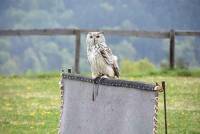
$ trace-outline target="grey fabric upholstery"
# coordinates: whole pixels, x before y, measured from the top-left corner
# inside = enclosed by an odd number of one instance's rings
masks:
[[[61,118],[60,129],[60,134],[151,134],[153,131],[153,123],[154,109],[156,93],[153,89],[155,87],[152,85],[144,84],[148,90],[143,89],[126,87],[126,82],[128,81],[120,81],[122,85],[124,84],[125,86],[118,86],[108,83],[116,80],[107,80],[107,84],[102,84],[98,85],[91,82],[93,81],[88,78],[88,81],[81,77],[71,77],[65,76],[63,80],[64,89],[63,98],[64,100]],[[95,88],[98,89],[98,95],[94,101],[92,101],[92,93]],[[130,82],[130,84],[134,84],[134,82]],[[135,87],[142,87],[141,85]]]

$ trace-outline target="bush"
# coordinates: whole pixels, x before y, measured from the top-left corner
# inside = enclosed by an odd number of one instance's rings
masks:
[[[189,67],[189,63],[187,61],[186,62],[184,58],[177,58],[176,61],[176,67],[182,69],[188,69]]]
[[[151,63],[148,59],[144,58],[146,59],[144,59],[137,61],[133,62],[135,61],[131,61],[127,59],[123,60],[120,65],[121,66],[121,70],[120,70],[122,75],[142,75],[147,73],[152,72],[156,70],[155,65]]]

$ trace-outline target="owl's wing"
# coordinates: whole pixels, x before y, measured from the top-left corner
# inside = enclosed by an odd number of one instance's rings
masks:
[[[112,53],[110,49],[111,48],[105,47],[101,47],[100,49],[100,53],[104,59],[104,60],[108,65],[112,65],[113,64]]]
[[[119,68],[117,62],[117,57],[112,55],[112,52],[110,48],[106,46],[102,46],[100,49],[100,52],[102,56],[103,57],[105,62],[109,65],[112,66],[115,76],[119,77]]]

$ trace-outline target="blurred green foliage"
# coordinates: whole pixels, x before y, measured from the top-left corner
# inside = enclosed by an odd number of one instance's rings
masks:
[[[146,59],[144,59],[137,61],[131,61],[127,59],[123,60],[120,65],[121,66],[120,73],[123,75],[127,76],[127,75],[129,76],[134,74],[135,75],[143,75],[149,72],[151,72],[155,70],[156,70],[156,69],[155,65],[151,63],[148,59],[144,58]]]
[[[120,73],[122,77],[135,77],[152,76],[184,76],[189,77],[187,76],[196,77],[200,77],[200,69],[198,68],[189,69],[187,68],[177,68],[172,70],[165,66],[159,69],[152,63],[147,59],[146,58],[141,60],[136,61],[132,61],[127,59],[122,61],[120,65],[121,69],[120,68]]]
[[[153,30],[163,28],[167,25],[167,29],[171,28],[171,25],[176,26],[182,26],[182,22],[189,28],[196,25],[199,26],[198,21],[193,21],[199,18],[197,13],[197,18],[193,12],[199,10],[198,3],[185,1],[178,2],[174,5],[169,2],[162,0],[156,3],[150,0],[148,1],[136,0],[124,2],[125,1],[114,1],[110,2],[106,1],[96,1],[91,2],[64,0],[56,0],[52,1],[46,0],[32,0],[28,1],[22,0],[16,1],[2,1],[0,8],[0,13],[1,17],[0,24],[0,29],[19,29],[42,28],[95,28],[118,29],[132,29],[139,30],[141,29],[152,30],[152,26],[158,26],[153,28]],[[68,68],[73,68],[74,64],[74,54],[75,38],[70,36],[50,36],[46,37],[42,36],[19,36],[17,37],[0,37],[0,74],[8,75],[17,74],[23,74],[29,72],[40,72],[59,71],[64,66]],[[112,50],[114,55],[118,56],[119,62],[127,62],[125,59],[137,61],[146,57],[150,61],[157,67],[161,66],[162,67],[168,68],[169,40],[151,39],[142,38],[112,36],[112,38],[106,35],[106,39],[107,43]],[[188,69],[200,66],[200,47],[199,43],[200,39],[196,38],[176,38],[176,50],[175,54],[176,60],[176,67],[184,69]],[[81,35],[81,57],[80,62],[81,72],[90,72],[90,66],[87,60],[85,39],[85,35]],[[141,68],[141,70],[131,68],[129,73],[136,72],[141,72],[141,74],[152,70],[151,66],[144,67],[141,62],[136,68]],[[187,5],[187,11],[183,10],[180,12],[168,12],[170,8],[176,10],[185,9],[183,5]],[[165,7],[156,5],[161,5],[166,2]],[[162,13],[167,15],[163,18]],[[123,68],[122,66],[122,71],[127,74]],[[190,15],[185,15],[187,13]]]

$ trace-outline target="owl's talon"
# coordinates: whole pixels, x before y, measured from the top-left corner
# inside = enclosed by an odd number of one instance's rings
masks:
[[[109,77],[105,75],[103,75],[102,74],[101,79],[109,79]]]
[[[94,84],[98,84],[98,82],[101,77],[102,76],[96,76],[98,77],[94,78]]]

